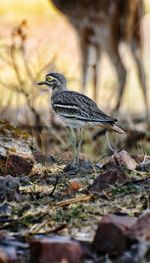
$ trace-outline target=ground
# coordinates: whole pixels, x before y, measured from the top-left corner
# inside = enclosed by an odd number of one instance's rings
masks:
[[[67,166],[71,156],[70,151],[63,154],[63,158],[55,155],[53,156],[39,152],[32,136],[25,132],[17,129],[6,122],[1,122],[1,174],[0,178],[1,192],[0,220],[1,224],[0,231],[2,237],[9,241],[10,237],[26,243],[33,238],[40,235],[47,237],[52,235],[68,236],[80,241],[92,244],[98,226],[103,216],[110,214],[124,216],[128,216],[128,220],[123,224],[129,225],[129,218],[138,218],[143,212],[149,208],[149,156],[143,164],[143,155],[135,153],[130,156],[126,150],[119,149],[118,151],[107,155],[102,162],[100,161],[96,163],[87,160],[86,156],[80,155],[80,167],[75,170],[69,170]],[[149,231],[144,223],[144,233]],[[100,262],[105,262],[103,257],[98,257]],[[149,136],[145,134],[144,142],[148,140]],[[114,234],[110,232],[110,238]],[[146,235],[142,233],[142,237]]]

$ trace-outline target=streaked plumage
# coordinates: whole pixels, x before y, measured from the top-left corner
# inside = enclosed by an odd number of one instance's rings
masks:
[[[45,80],[36,84],[41,85],[47,84],[46,85],[52,88],[52,92],[51,101],[52,107],[56,114],[63,120],[66,125],[70,127],[72,134],[74,133],[73,129],[77,128],[81,128],[87,126],[93,126],[98,125],[110,130],[120,133],[124,132],[120,128],[115,125],[115,123],[117,120],[109,116],[103,112],[99,109],[95,102],[88,97],[78,92],[72,91],[67,90],[67,85],[66,80],[62,74],[56,73],[50,73],[46,75]],[[73,163],[76,163],[78,157],[74,152],[74,158]],[[78,153],[79,155],[79,150]]]
[[[86,126],[93,126],[97,125],[106,126],[112,130],[114,129],[115,131],[119,132],[119,128],[117,126],[118,130],[114,125],[117,120],[112,118],[111,117],[107,115],[99,109],[95,102],[88,97],[80,93],[73,91],[58,91],[53,94],[51,98],[52,106],[53,109],[67,125],[72,127],[73,128],[80,128]]]

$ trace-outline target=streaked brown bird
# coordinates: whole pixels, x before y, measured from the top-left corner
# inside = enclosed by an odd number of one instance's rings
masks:
[[[142,56],[142,36],[140,26],[143,15],[143,4],[142,0],[128,0],[124,1],[120,0],[69,0],[50,0],[58,10],[60,10],[69,20],[78,33],[81,51],[82,59],[82,92],[85,93],[89,65],[92,65],[93,72],[94,98],[96,102],[98,98],[97,93],[100,60],[102,52],[106,52],[115,69],[116,69],[119,87],[117,97],[117,102],[114,110],[118,110],[121,104],[126,82],[127,71],[124,65],[121,57],[119,53],[119,47],[121,42],[125,42],[130,48],[136,64],[138,76],[143,93],[147,116],[148,120],[148,104],[145,77]]]
[[[72,144],[73,154],[72,166],[75,166],[79,164],[79,156],[81,144],[81,129],[84,127],[93,126],[97,125],[105,128],[105,129],[113,131],[119,133],[123,133],[123,130],[116,125],[117,120],[109,116],[100,110],[93,100],[86,96],[80,93],[73,91],[69,91],[67,87],[67,82],[65,78],[62,74],[58,73],[48,73],[45,77],[44,81],[38,82],[37,85],[45,85],[52,89],[51,104],[54,111],[58,116],[66,125],[66,126],[70,128],[70,132]],[[78,142],[76,136],[75,129],[79,129],[80,133]]]

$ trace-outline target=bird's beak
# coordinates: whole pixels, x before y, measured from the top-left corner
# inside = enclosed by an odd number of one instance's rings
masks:
[[[41,82],[36,82],[35,85],[40,85],[38,86],[46,85],[46,88],[41,87],[40,90],[43,92],[47,92],[48,91],[48,87],[52,88],[47,81],[39,81]]]
[[[36,85],[44,85],[45,84],[46,85],[47,84],[46,81],[39,81],[41,82],[37,82]]]

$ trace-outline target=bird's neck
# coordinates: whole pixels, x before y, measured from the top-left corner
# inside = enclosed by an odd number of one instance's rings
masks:
[[[63,86],[65,85],[59,87],[57,88],[56,86],[56,88],[52,90],[52,96],[57,93],[64,91],[65,91],[69,90],[67,88],[67,86]]]

